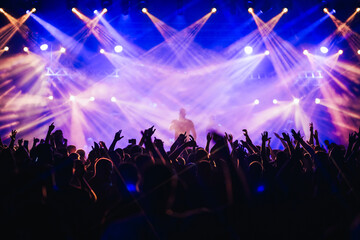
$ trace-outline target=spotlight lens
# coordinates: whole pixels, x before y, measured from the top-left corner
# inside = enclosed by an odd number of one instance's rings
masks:
[[[316,104],[320,104],[321,100],[318,98],[316,98],[315,101]]]
[[[36,12],[36,8],[32,8],[31,12],[33,13]]]
[[[327,8],[325,8],[323,9],[324,13],[328,13],[329,12]]]
[[[94,10],[94,14],[98,14],[98,10]]]
[[[323,46],[323,47],[320,48],[320,51],[325,54],[328,53],[328,48]]]
[[[357,52],[357,54],[359,54],[360,56],[360,48]]]
[[[296,98],[295,97],[293,101],[295,105],[296,104],[299,104],[300,100],[301,99]]]
[[[116,98],[115,97],[111,97],[111,102],[116,102]]]
[[[277,99],[273,99],[273,104],[277,104],[278,102],[278,100]]]
[[[8,45],[7,47],[6,45],[4,48],[4,51],[8,51],[9,49]]]
[[[61,53],[65,53],[66,51],[67,50],[63,47],[61,47],[60,50]]]
[[[0,12],[4,13],[4,12],[3,8],[0,8]]]
[[[340,55],[343,54],[343,50],[339,50],[338,52]]]
[[[48,45],[46,44],[42,44],[40,47],[40,48],[42,51],[46,51],[48,49]]]
[[[217,12],[217,10],[214,6],[214,8],[212,8],[211,12],[213,13]]]
[[[72,10],[72,12],[77,12],[77,9],[73,7]]]
[[[95,97],[90,97],[89,100],[91,101],[95,101]]]
[[[69,100],[71,101],[75,101],[75,97],[74,96],[70,96]]]
[[[308,50],[304,50],[303,53],[304,55],[308,55],[309,54]]]
[[[104,48],[103,50],[102,48],[100,51],[101,54],[104,54],[105,52]]]
[[[360,12],[360,8],[358,8],[357,7],[356,12]]]
[[[148,9],[147,11],[147,8],[142,8],[142,12],[145,13],[147,13]]]
[[[255,99],[254,104],[257,105],[261,102],[257,99]]]
[[[55,98],[53,96],[49,96],[48,98],[49,100],[53,100]]]
[[[253,52],[253,48],[250,46],[246,46],[244,49],[245,53],[248,55],[249,55]]]
[[[283,8],[283,13],[287,13],[288,12],[288,8]]]
[[[119,45],[118,45],[114,47],[115,52],[119,53],[123,51],[123,47]]]
[[[28,47],[24,47],[23,50],[24,52],[28,52],[29,51]]]
[[[248,8],[248,12],[251,13],[255,12],[254,11],[254,9],[252,8]]]
[[[30,12],[30,10],[26,10],[26,14],[29,14]]]
[[[269,49],[268,51],[267,49],[265,52],[265,55],[269,55],[270,53]]]
[[[106,13],[108,11],[107,8],[104,8],[102,11],[102,13]]]

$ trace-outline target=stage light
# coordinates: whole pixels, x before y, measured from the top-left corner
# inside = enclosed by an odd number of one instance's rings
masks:
[[[278,100],[277,99],[273,99],[273,104],[277,104],[278,102]]]
[[[244,49],[245,53],[248,55],[249,55],[253,52],[253,48],[250,46],[246,46]]]
[[[61,53],[65,53],[66,51],[67,50],[63,47],[61,47],[60,50]]]
[[[3,8],[0,8],[0,12],[4,13],[4,12]]]
[[[321,100],[318,98],[316,98],[315,101],[316,104],[320,104]]]
[[[296,104],[299,104],[300,100],[301,99],[296,98],[295,97],[293,101],[295,105]]]
[[[118,45],[114,47],[114,51],[118,53],[119,53],[123,51],[123,47],[120,45]]]
[[[148,11],[147,8],[142,8],[142,12],[145,13],[149,12]]]
[[[70,101],[75,101],[75,96],[72,96],[72,94],[69,98]]]
[[[343,50],[340,49],[338,52],[339,55],[342,55],[343,54]]]
[[[79,12],[77,10],[74,6],[72,9],[72,12],[77,13]]]
[[[94,14],[98,14],[99,13],[98,10],[94,10]]]
[[[32,8],[31,13],[32,13],[36,12],[36,8]]]
[[[358,8],[357,7],[356,12],[360,12],[360,8]]]
[[[288,8],[283,8],[283,11],[281,12],[286,13],[288,12]]]
[[[107,8],[103,8],[102,13],[103,14],[104,14],[108,11]]]
[[[324,13],[329,13],[328,8],[325,8],[323,9]]]
[[[95,97],[91,97],[90,96],[89,101],[95,101]]]
[[[358,49],[357,54],[360,55],[360,50],[359,51]]]
[[[29,48],[28,47],[24,47],[23,50],[25,52],[29,52]]]
[[[323,46],[320,48],[320,51],[325,54],[328,53],[328,48]]]
[[[48,98],[49,100],[53,100],[54,98],[51,94]]]
[[[308,50],[304,50],[303,53],[304,55],[308,55],[309,54]]]
[[[29,14],[30,12],[30,10],[26,10],[26,14]]]
[[[267,55],[271,54],[270,53],[269,49],[268,51],[267,49],[264,54]]]
[[[111,102],[116,102],[117,101],[115,97],[111,97]]]
[[[217,11],[217,10],[214,6],[211,10],[212,13],[216,13]]]
[[[6,45],[3,50],[6,51],[10,50],[9,49],[8,45],[7,47]]]
[[[248,7],[248,12],[250,13],[254,13],[254,9],[250,7],[249,9]]]
[[[105,53],[105,50],[104,49],[100,49],[100,53],[103,54]]]
[[[261,102],[257,99],[255,99],[254,102],[255,105],[257,105]]]
[[[48,45],[46,44],[42,44],[40,47],[40,48],[42,51],[46,51],[48,49]]]

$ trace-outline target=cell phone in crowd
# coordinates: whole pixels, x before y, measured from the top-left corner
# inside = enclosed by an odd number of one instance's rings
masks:
[[[136,143],[136,139],[129,139],[128,142],[129,140],[129,144],[131,144],[135,145]]]

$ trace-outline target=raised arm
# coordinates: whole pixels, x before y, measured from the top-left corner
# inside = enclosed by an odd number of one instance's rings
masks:
[[[250,138],[246,129],[243,129],[244,136],[246,137],[246,141],[247,143],[254,153],[256,153],[260,154],[260,150],[253,144],[251,139]]]
[[[302,139],[304,138],[300,135],[300,131],[296,132],[293,128],[291,131],[294,138],[310,155],[313,158],[311,159],[315,159],[315,152],[313,148],[307,143]]]
[[[10,140],[9,148],[12,149],[14,148],[14,145],[16,138],[17,131],[16,130],[12,130],[10,136],[11,142]]]
[[[118,130],[120,131],[116,132],[113,140],[109,148],[109,151],[114,151],[116,143],[124,137],[125,136],[121,136],[121,134],[122,130]]]
[[[45,140],[46,145],[47,144],[50,144],[50,138],[51,134],[55,127],[54,125],[54,121],[52,124],[51,122],[51,126],[50,124],[48,130]]]

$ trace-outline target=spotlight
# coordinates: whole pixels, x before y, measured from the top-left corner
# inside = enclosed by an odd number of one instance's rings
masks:
[[[32,8],[31,13],[32,13],[36,12],[36,8]]]
[[[308,50],[304,50],[303,53],[304,55],[308,55],[309,53],[309,51]]]
[[[69,100],[71,101],[75,101],[75,97],[74,96],[70,96]]]
[[[79,12],[77,10],[74,6],[72,9],[72,12],[77,13]]]
[[[61,53],[65,53],[66,51],[67,50],[63,47],[61,47],[60,50]]]
[[[264,54],[267,55],[271,54],[270,53],[269,49],[268,51],[267,49]]]
[[[6,51],[10,50],[9,49],[8,45],[7,47],[6,45],[3,50]]]
[[[118,45],[114,47],[115,52],[119,53],[123,51],[123,47],[120,45]]]
[[[91,97],[90,96],[89,101],[95,101],[95,97]]]
[[[116,102],[117,101],[115,97],[111,97],[111,102]]]
[[[320,104],[321,100],[318,98],[316,98],[315,101],[316,104]]]
[[[51,94],[48,98],[49,100],[53,100],[54,98]]]
[[[108,11],[107,8],[103,8],[102,13],[103,14],[104,14]]]
[[[217,10],[214,6],[211,10],[212,13],[216,13],[217,11]]]
[[[288,8],[283,8],[283,11],[281,12],[286,13],[288,12]]]
[[[277,99],[273,99],[273,104],[277,104],[278,102],[278,100]]]
[[[360,48],[357,52],[358,55],[360,55]]]
[[[94,14],[98,14],[99,13],[98,10],[94,10]]]
[[[100,49],[100,53],[103,54],[105,53],[105,50],[104,49]]]
[[[356,8],[356,12],[360,12],[360,8]]]
[[[250,7],[249,9],[248,7],[248,12],[250,13],[254,13],[254,9]]]
[[[325,8],[323,9],[324,13],[329,13],[328,8]]]
[[[4,12],[3,8],[0,8],[0,12],[4,13]]]
[[[296,104],[299,104],[300,100],[301,99],[296,98],[295,97],[293,101],[295,105]]]
[[[257,99],[255,99],[254,104],[257,105],[261,102]]]
[[[30,10],[26,10],[26,14],[29,14],[30,12]]]
[[[145,13],[149,12],[148,11],[147,8],[142,8],[142,12]]]
[[[320,48],[320,51],[325,54],[328,53],[328,48],[323,46]]]
[[[24,47],[23,50],[25,52],[29,52],[29,48],[28,47]]]
[[[48,49],[48,45],[46,44],[42,44],[40,47],[40,48],[42,51],[46,51]]]
[[[248,55],[249,55],[253,52],[253,48],[250,46],[246,46],[244,49],[245,53]]]
[[[343,54],[343,50],[340,49],[338,52],[339,55],[342,55]]]

